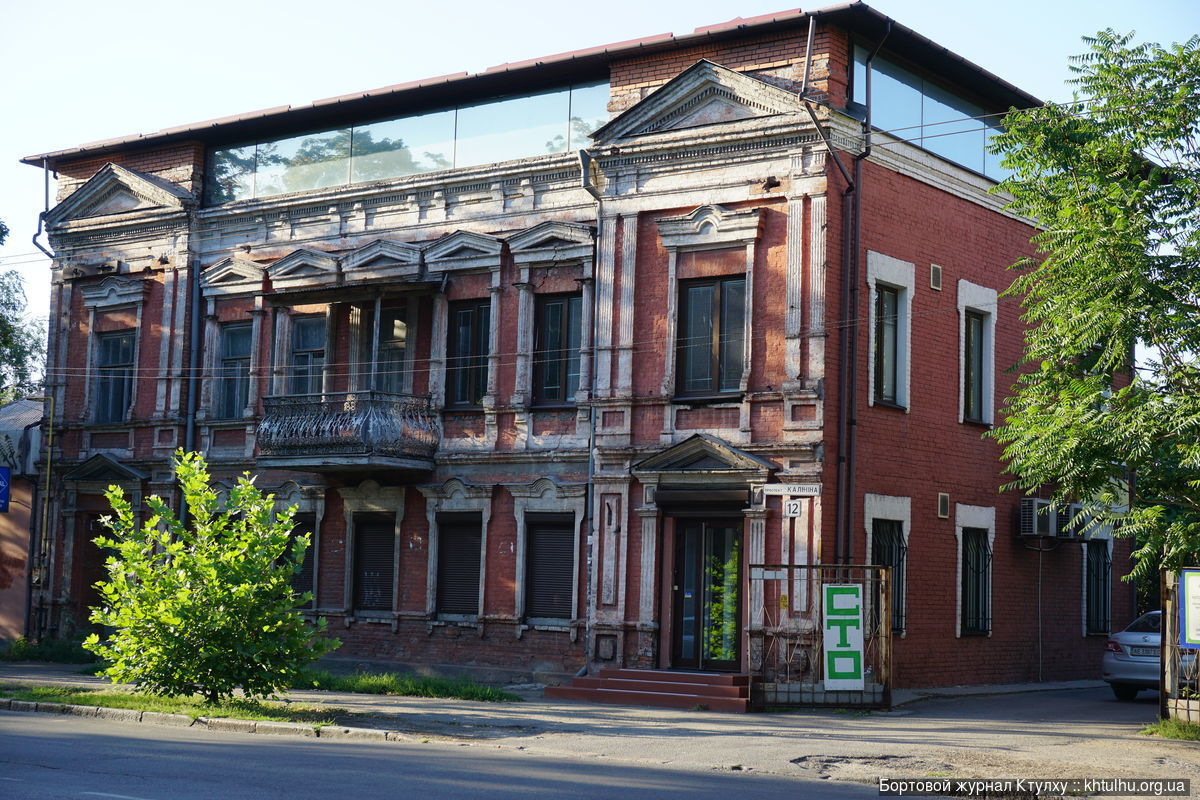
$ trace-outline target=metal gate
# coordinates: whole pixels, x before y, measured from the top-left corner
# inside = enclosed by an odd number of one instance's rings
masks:
[[[749,566],[749,636],[752,704],[761,707],[810,707],[817,706],[891,708],[891,634],[893,629],[891,567],[870,565],[783,565],[761,564]],[[844,688],[848,682],[833,675],[842,652],[833,650],[848,641],[841,631],[853,631],[855,624],[861,626],[860,677],[861,688]],[[858,615],[848,620],[838,618],[848,610],[825,605],[829,597],[840,606],[839,594],[859,601]]]

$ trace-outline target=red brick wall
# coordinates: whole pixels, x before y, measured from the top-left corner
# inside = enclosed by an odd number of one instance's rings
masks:
[[[107,163],[114,163],[136,171],[151,174],[177,184],[199,198],[205,153],[205,147],[197,142],[186,142],[142,151],[109,154],[98,158],[83,158],[78,160],[58,163],[57,201],[61,202]]]
[[[895,642],[896,680],[899,686],[1095,677],[1104,637],[1082,637],[1080,545],[1069,543],[1042,555],[1030,550],[1014,535],[1015,493],[1001,494],[1001,451],[996,442],[980,439],[985,427],[958,422],[960,397],[957,292],[959,278],[1003,291],[1013,278],[1004,268],[1029,252],[1030,227],[943,191],[868,162],[862,179],[863,235],[859,280],[860,302],[854,318],[859,322],[856,480],[852,562],[868,560],[863,514],[864,493],[911,497],[912,524],[907,559],[908,608],[906,637]],[[915,284],[911,313],[911,389],[908,411],[868,404],[869,290],[866,285],[866,253],[869,249],[915,264]],[[955,602],[961,566],[956,556],[955,504],[996,507],[991,583],[992,636],[955,638],[958,625]],[[1001,298],[996,322],[995,377],[997,410],[1013,378],[1005,370],[1020,359],[1023,328],[1016,299]],[[836,381],[831,381],[827,398],[827,485],[831,486],[836,453]],[[830,264],[840,263],[840,214],[830,209]],[[1113,590],[1114,627],[1130,617],[1128,592]],[[828,294],[832,320],[837,320],[840,285],[833,269]],[[930,289],[929,264],[943,266],[943,291]],[[950,493],[950,519],[937,518],[937,493]],[[829,376],[837,376],[837,336],[829,342]],[[1114,573],[1127,558],[1128,544],[1119,539],[1114,556]],[[834,516],[831,506],[825,535],[830,538]]]

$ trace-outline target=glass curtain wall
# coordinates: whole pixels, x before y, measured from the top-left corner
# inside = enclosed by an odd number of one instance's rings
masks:
[[[1010,174],[1000,164],[1000,159],[986,151],[990,139],[1002,131],[998,123],[1003,115],[990,114],[981,107],[881,56],[876,56],[872,63],[872,126],[998,181]],[[853,101],[866,105],[866,49],[855,46]]]
[[[214,149],[209,154],[205,196],[207,205],[404,176],[444,169],[472,166],[577,149],[587,145],[588,135],[608,120],[609,83],[603,82],[490,100],[441,110],[234,147]]]

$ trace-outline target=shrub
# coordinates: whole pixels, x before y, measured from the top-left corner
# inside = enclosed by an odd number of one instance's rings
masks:
[[[108,579],[99,583],[101,606],[92,609],[91,622],[114,629],[104,640],[94,633],[83,644],[108,664],[99,674],[160,696],[202,695],[210,704],[232,697],[238,687],[249,697],[262,697],[285,689],[296,681],[302,667],[340,644],[320,636],[325,620],[311,627],[296,608],[310,599],[308,595],[297,598],[290,583],[311,537],[308,533],[292,538],[294,508],[277,513],[272,495],[263,495],[246,474],[230,491],[224,509],[210,483],[206,462],[200,454],[179,451],[175,455],[175,471],[191,519],[186,525],[159,496],[145,498],[149,515],[140,526],[120,488],[111,486],[106,496],[116,515],[102,520],[112,535],[97,537],[96,544],[114,551],[106,563]]]

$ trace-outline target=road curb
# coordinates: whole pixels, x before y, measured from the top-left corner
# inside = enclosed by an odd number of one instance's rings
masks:
[[[116,722],[203,728],[216,732],[231,732],[264,735],[382,742],[409,743],[420,741],[418,737],[396,730],[330,725],[320,726],[289,722],[200,717],[193,719],[187,715],[49,702],[24,701],[0,697],[0,709],[24,713],[42,713],[61,714],[93,718]]]

